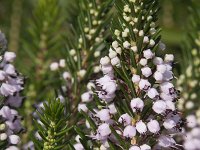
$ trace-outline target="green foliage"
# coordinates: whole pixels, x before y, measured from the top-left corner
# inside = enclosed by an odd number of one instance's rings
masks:
[[[26,53],[26,57],[24,61],[26,61],[29,65],[24,66],[25,73],[30,79],[31,84],[29,84],[28,96],[33,99],[41,100],[49,89],[46,88],[49,81],[48,76],[48,71],[49,65],[53,58],[59,56],[59,52],[62,48],[63,43],[62,42],[62,25],[64,21],[65,17],[60,15],[60,11],[59,0],[38,0],[33,13],[33,18],[30,20],[28,30],[29,35],[24,40],[23,45],[23,49]],[[35,72],[34,74],[31,72]]]
[[[43,105],[45,107],[42,107],[37,110],[37,114],[39,118],[40,119],[34,120],[38,132],[42,139],[43,140],[38,140],[37,138],[33,140],[35,145],[35,148],[38,150],[42,149],[45,150],[59,150],[64,149],[64,148],[67,144],[67,140],[66,142],[65,137],[68,132],[68,131],[72,128],[68,126],[66,121],[69,116],[67,114],[66,116],[66,111],[64,106],[60,101],[59,99],[54,99],[56,100],[49,100],[48,102],[44,102]]]

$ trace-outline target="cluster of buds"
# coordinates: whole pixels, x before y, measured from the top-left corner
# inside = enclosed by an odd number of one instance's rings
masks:
[[[104,75],[102,78],[95,80],[95,92],[100,100],[100,103],[97,108],[90,111],[88,113],[90,117],[96,125],[96,130],[93,126],[90,136],[95,140],[101,143],[101,149],[108,149],[112,144],[123,149],[138,150],[161,149],[176,149],[183,148],[174,140],[173,136],[181,131],[185,121],[181,116],[174,103],[179,99],[179,92],[174,86],[172,81],[174,78],[173,72],[174,56],[171,54],[160,55],[160,51],[164,52],[165,48],[164,44],[160,42],[159,29],[156,25],[155,20],[157,11],[158,10],[153,7],[158,5],[155,0],[151,3],[147,0],[141,2],[140,0],[129,0],[129,2],[124,2],[123,19],[119,17],[121,27],[113,31],[115,39],[112,43],[109,52],[109,56],[103,57],[100,61],[102,71]],[[145,10],[150,8],[155,9],[147,11]],[[122,13],[120,9],[118,13]]]
[[[16,71],[15,67],[11,64],[15,59],[16,58],[16,54],[15,53],[6,51],[7,46],[7,42],[3,33],[0,33],[0,48],[2,52],[0,53],[2,54],[0,62],[0,80],[1,84],[0,89],[0,94],[2,101],[0,102],[2,102],[0,110],[0,142],[3,147],[4,144],[6,150],[18,150],[17,146],[20,142],[20,137],[17,135],[19,134],[24,130],[21,124],[21,118],[16,110],[10,108],[19,108],[22,104],[24,97],[21,96],[20,93],[24,88],[24,78],[20,73]]]

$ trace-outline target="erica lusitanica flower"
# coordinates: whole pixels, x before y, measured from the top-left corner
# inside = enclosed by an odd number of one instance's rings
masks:
[[[22,126],[21,121],[22,117],[21,116],[20,117],[16,108],[19,108],[22,104],[24,97],[20,94],[23,89],[24,89],[23,84],[24,86],[24,78],[16,69],[12,64],[15,59],[16,55],[15,53],[7,51],[7,42],[5,36],[1,31],[0,33],[0,49],[1,53],[0,60],[0,83],[1,81],[0,90],[0,95],[1,99],[0,104],[0,147],[1,149],[12,150],[18,150],[17,146],[20,142],[20,138],[19,136],[22,132],[24,130]]]
[[[170,149],[182,149],[181,145],[177,144],[173,137],[182,130],[182,127],[185,123],[185,119],[183,119],[175,104],[179,98],[179,92],[175,87],[173,83],[174,76],[173,72],[174,60],[174,55],[168,54],[165,49],[166,45],[161,42],[160,29],[156,22],[159,9],[159,1],[155,0],[121,0],[115,2],[117,13],[117,20],[113,20],[111,29],[113,41],[110,45],[109,53],[108,56],[102,57],[100,61],[101,70],[102,70],[104,76],[94,81],[95,89],[93,95],[96,101],[96,108],[86,107],[84,106],[79,109],[86,117],[88,115],[86,124],[90,131],[90,137],[94,143],[94,147],[98,147],[101,149],[127,149],[131,150]],[[83,149],[84,144],[83,142],[79,144],[77,149]],[[82,98],[90,98],[89,94],[84,94]]]

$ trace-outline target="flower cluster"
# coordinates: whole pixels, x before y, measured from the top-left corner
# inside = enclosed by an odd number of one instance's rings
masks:
[[[17,135],[20,133],[24,130],[21,124],[21,118],[16,110],[12,109],[7,106],[3,106],[0,110],[0,114],[1,118],[0,119],[0,141],[5,143],[5,145],[8,145],[6,150],[20,150],[17,147],[17,143],[18,145],[20,141],[20,137]]]
[[[106,149],[113,146],[124,149],[137,150],[148,150],[152,148],[159,149],[177,149],[181,147],[173,138],[173,135],[181,131],[185,121],[181,116],[174,103],[179,99],[179,92],[174,86],[172,82],[174,78],[172,69],[173,69],[174,56],[171,54],[160,55],[159,53],[165,51],[165,45],[160,42],[159,29],[155,24],[158,9],[158,5],[157,1],[141,0],[129,0],[129,2],[123,0],[124,6],[123,10],[118,8],[120,27],[113,30],[115,40],[112,43],[109,51],[109,55],[101,58],[100,62],[102,71],[104,75],[102,78],[95,80],[95,92],[100,100],[96,109],[88,111],[88,113],[93,122],[90,126],[92,130],[90,136],[95,140],[101,143],[99,147]],[[96,126],[94,129],[94,123]]]
[[[0,113],[0,144],[7,150],[18,150],[17,145],[20,141],[20,137],[17,135],[19,134],[24,130],[21,124],[21,118],[16,110],[11,108],[19,108],[22,104],[24,98],[20,95],[20,93],[24,88],[24,77],[18,73],[13,65],[11,64],[14,60],[16,56],[16,54],[12,52],[5,51],[7,43],[5,37],[3,33],[0,33],[0,47],[2,51],[1,53],[2,53],[0,65],[0,80],[1,84],[0,89],[1,104]]]

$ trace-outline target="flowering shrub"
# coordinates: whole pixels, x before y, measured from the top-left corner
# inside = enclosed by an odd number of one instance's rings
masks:
[[[102,71],[104,75],[103,77],[94,81],[95,85],[95,92],[98,97],[98,101],[97,108],[82,108],[82,114],[88,113],[91,118],[87,118],[90,125],[91,133],[90,137],[98,143],[100,144],[101,149],[128,149],[132,150],[139,149],[178,149],[182,147],[174,141],[173,135],[181,131],[185,121],[181,116],[174,103],[179,99],[179,91],[176,90],[172,82],[174,76],[172,71],[173,67],[174,56],[171,54],[162,55],[159,53],[165,50],[165,46],[160,40],[160,29],[156,24],[157,14],[159,7],[157,1],[142,0],[142,2],[139,0],[134,1],[130,0],[128,1],[122,1],[123,5],[122,9],[116,1],[116,5],[118,14],[118,21],[112,23],[113,41],[109,51],[109,55],[101,58],[100,62]]]
[[[1,83],[0,92],[1,101],[0,110],[0,147],[7,150],[18,150],[17,145],[19,144],[20,140],[19,134],[21,134],[24,129],[23,128],[21,122],[21,118],[18,113],[15,109],[20,107],[22,104],[24,97],[19,93],[23,90],[24,80],[23,76],[18,73],[13,65],[11,64],[14,60],[16,56],[15,53],[6,51],[7,47],[7,42],[5,38],[5,36],[1,31],[0,33],[0,42],[1,58],[0,67],[1,65],[0,74],[0,79]]]
[[[26,5],[28,9],[32,1],[26,1],[14,0],[13,9],[9,42],[9,47],[14,47],[12,51],[17,51],[18,47],[22,47],[22,51],[18,51],[16,55],[21,56],[16,65],[23,65],[20,70],[26,72],[28,80],[27,88],[24,88],[24,77],[18,72],[13,64],[16,56],[14,52],[7,52],[7,42],[4,35],[0,31],[0,149],[11,150],[55,150],[59,149],[76,150],[107,150],[151,150],[178,150],[182,149],[191,150],[198,150],[200,139],[200,109],[198,105],[199,89],[199,49],[200,45],[199,22],[200,17],[194,1],[188,1],[177,7],[177,2],[173,2],[153,0],[76,0],[68,2],[64,0],[38,0],[29,23],[28,35],[23,28],[20,32],[20,18],[26,16],[31,17],[27,13],[15,13]],[[166,51],[181,38],[181,33],[174,31],[173,36],[165,29],[173,26],[174,20],[179,14],[172,14],[172,6],[175,10],[187,4],[191,6],[193,18],[189,21],[190,31],[184,44],[178,44],[184,47],[182,53]],[[157,23],[164,23],[163,29],[165,37],[161,39],[161,29]],[[157,19],[161,4],[165,7],[160,16],[165,18]],[[21,93],[24,89],[27,99],[22,107],[24,99]],[[71,5],[67,9],[63,9],[65,4]],[[182,15],[184,20],[180,24],[184,24],[186,16]],[[1,6],[0,13],[4,12]],[[13,2],[0,2],[2,4]],[[179,80],[174,79],[180,75]],[[21,33],[23,37],[20,42]],[[169,44],[167,48],[164,43]],[[181,60],[179,64],[175,62]],[[186,10],[183,14],[187,15]],[[70,23],[66,22],[69,18]],[[69,15],[71,10],[73,14]]]

